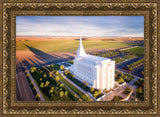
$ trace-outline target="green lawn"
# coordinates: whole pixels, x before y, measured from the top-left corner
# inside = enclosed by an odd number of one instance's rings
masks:
[[[85,101],[90,101],[90,99],[88,99],[88,98],[85,94],[75,87],[64,78],[60,75],[59,76],[61,81],[63,82],[69,87],[77,94],[80,95],[78,96],[82,98],[80,99],[83,99]]]
[[[144,53],[144,48],[142,47],[135,47],[137,48],[132,48],[125,50],[128,52],[135,54],[143,55]]]
[[[29,50],[29,48],[30,47],[35,48],[44,52],[72,52],[77,50],[79,44],[79,40],[62,40],[64,41],[59,40],[55,40],[53,41],[17,41],[16,44],[16,49],[19,50]],[[116,48],[125,47],[133,45],[135,43],[125,42],[118,42],[104,41],[96,40],[98,41],[92,40],[90,41],[83,41],[83,45],[85,50],[95,49],[99,49]],[[26,45],[30,46],[28,47]]]

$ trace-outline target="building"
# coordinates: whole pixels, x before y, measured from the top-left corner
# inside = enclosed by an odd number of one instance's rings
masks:
[[[92,55],[86,54],[86,53],[83,47],[81,37],[80,39],[79,48],[78,48],[76,57],[75,58],[74,63],[72,67],[73,72],[75,76],[82,80],[87,82],[92,86],[97,89],[101,89],[102,90],[106,89],[108,90],[113,88],[114,87],[114,83],[115,65],[115,61],[112,60],[108,58],[105,58]]]

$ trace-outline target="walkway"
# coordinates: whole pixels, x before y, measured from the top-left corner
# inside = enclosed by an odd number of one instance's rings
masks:
[[[88,92],[85,91],[74,83],[65,76],[64,76],[63,72],[60,72],[63,77],[70,83],[82,92],[89,98],[91,97],[94,101],[95,99],[95,98],[90,96],[88,93]]]
[[[29,71],[28,69],[27,72],[29,75],[29,79],[30,77],[31,82],[33,82],[33,84],[36,88],[37,93],[40,95],[40,99],[41,101],[45,101],[45,100],[42,94],[41,95],[41,90],[40,92],[39,88],[35,82],[32,76]]]

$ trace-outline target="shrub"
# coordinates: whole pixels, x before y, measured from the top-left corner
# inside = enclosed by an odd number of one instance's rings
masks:
[[[59,95],[62,97],[64,94],[64,92],[62,91],[60,91]]]
[[[57,82],[60,78],[59,77],[59,76],[56,76],[55,80],[56,79]]]
[[[60,72],[56,71],[56,75],[59,75],[59,73]]]
[[[120,100],[119,96],[114,96],[113,101],[120,101]]]
[[[84,81],[85,82],[83,82],[86,87],[88,85],[88,83]]]
[[[94,88],[92,86],[90,89],[91,94],[92,93],[94,92]]]
[[[45,74],[43,76],[45,79],[47,75]]]
[[[99,91],[95,91],[93,95],[95,98],[97,97],[99,93],[97,92]]]
[[[66,90],[64,94],[66,97],[68,94],[68,92]]]
[[[61,70],[64,70],[64,66],[62,64],[60,67]]]

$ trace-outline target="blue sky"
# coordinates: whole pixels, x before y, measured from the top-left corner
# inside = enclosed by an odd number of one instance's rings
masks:
[[[142,16],[17,16],[16,19],[16,35],[19,36],[87,36],[96,37],[94,36],[101,37],[108,37],[112,36],[125,37],[144,37],[144,17]]]

